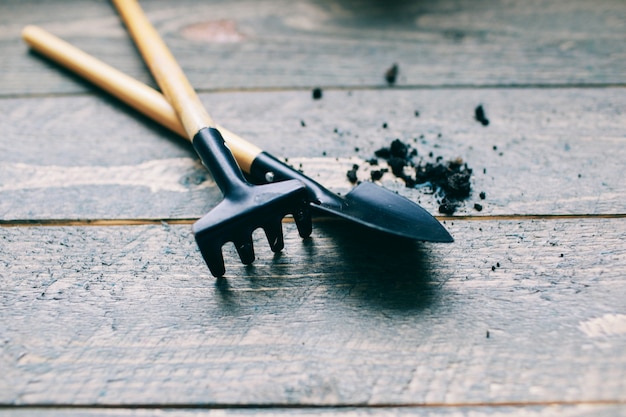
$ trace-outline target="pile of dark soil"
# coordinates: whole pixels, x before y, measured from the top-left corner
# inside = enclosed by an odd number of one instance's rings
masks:
[[[395,177],[402,179],[407,187],[412,188],[429,186],[438,199],[440,214],[453,214],[464,200],[470,197],[471,191],[471,181],[472,169],[460,158],[444,162],[442,157],[433,158],[432,153],[428,156],[429,160],[418,157],[418,150],[398,139],[394,139],[388,147],[383,147],[375,152],[376,157],[367,161],[373,166],[378,165],[378,158],[384,159]],[[387,169],[370,170],[372,180],[380,180]],[[357,181],[355,168],[347,173],[352,183]]]
[[[430,183],[431,187],[442,196],[439,208],[439,213],[449,214],[453,214],[463,200],[469,198],[471,191],[471,179],[472,171],[462,159],[458,158],[447,162],[421,163],[415,169],[416,174],[415,181],[418,184],[423,184]]]

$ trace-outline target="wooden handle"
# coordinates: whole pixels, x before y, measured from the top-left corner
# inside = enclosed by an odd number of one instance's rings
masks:
[[[188,80],[167,46],[149,21],[136,0],[112,0],[151,72],[164,94],[178,115],[189,139],[193,138],[198,131],[206,127],[215,127],[214,122],[205,109]]]
[[[161,93],[84,52],[59,38],[38,27],[30,25],[23,28],[22,35],[25,42],[34,50],[72,71],[109,93],[156,122],[185,138],[189,139],[174,109]],[[249,173],[252,162],[263,151],[222,126],[217,126],[238,163],[243,170]]]

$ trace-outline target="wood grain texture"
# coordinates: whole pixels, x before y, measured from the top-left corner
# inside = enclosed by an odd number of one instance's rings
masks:
[[[301,241],[293,224],[286,225],[286,251],[274,257],[260,235],[256,235],[258,259],[251,268],[238,264],[232,249],[227,249],[227,280],[210,279],[186,226],[88,227],[27,227],[2,229],[0,256],[2,385],[0,399],[3,404],[68,404],[325,405],[422,405],[620,402],[626,401],[626,322],[625,297],[626,228],[622,219],[539,221],[447,221],[456,243],[421,245],[389,239],[333,221],[316,228],[311,240]]]
[[[427,161],[440,156],[446,159],[462,158],[474,169],[473,194],[458,214],[482,215],[545,214],[626,214],[626,186],[622,179],[626,148],[626,97],[620,88],[598,89],[481,89],[328,91],[322,100],[312,100],[307,92],[212,93],[200,96],[220,123],[276,156],[288,157],[288,162],[334,191],[346,194],[351,187],[345,173],[355,163],[359,164],[358,178],[368,180],[370,167],[364,161],[396,137],[414,146]],[[1,219],[116,218],[198,218],[222,198],[189,144],[103,94],[92,96],[0,100],[0,215]],[[381,184],[411,199],[436,214],[438,203],[427,189],[409,189],[388,173]],[[474,107],[482,103],[491,122],[486,128],[474,119]],[[475,201],[485,206],[481,213],[472,209]],[[480,201],[478,193],[485,191],[488,199]]]
[[[588,1],[555,0],[518,3],[501,0],[416,2],[336,1],[270,1],[212,2],[152,0],[144,2],[146,12],[173,51],[193,85],[200,89],[228,89],[385,86],[384,72],[395,62],[399,65],[398,85],[440,86],[445,85],[590,85],[623,84],[624,52],[626,7],[621,0]],[[84,92],[85,86],[51,71],[48,64],[33,61],[18,36],[26,24],[37,24],[143,81],[151,80],[110,3],[97,1],[52,1],[30,0],[11,3],[1,18],[0,54],[7,58],[0,72],[0,95],[12,95]]]

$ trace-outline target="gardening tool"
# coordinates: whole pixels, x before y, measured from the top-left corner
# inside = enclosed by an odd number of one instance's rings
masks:
[[[247,182],[233,155],[175,59],[136,1],[132,0],[114,0],[113,2],[152,74],[176,112],[187,135],[224,196],[224,200],[193,225],[195,239],[212,274],[218,277],[225,273],[224,261],[221,248],[226,242],[233,241],[242,263],[251,264],[255,258],[252,237],[253,231],[260,227],[264,230],[273,252],[283,250],[284,244],[281,220],[285,215],[292,214],[301,237],[307,237],[311,234],[312,223],[308,205],[308,195],[304,185],[298,179],[261,185],[253,185]]]
[[[332,192],[310,178],[281,162],[277,159],[223,127],[217,126],[241,166],[253,182],[263,183],[285,179],[298,179],[306,185],[311,208],[317,213],[334,215],[367,227],[394,235],[415,240],[437,242],[450,242],[454,240],[438,221],[420,206],[409,200],[373,183],[362,182],[343,197]],[[35,50],[80,75],[155,121],[184,137],[185,133],[171,105],[159,92],[100,61],[38,27],[28,26],[23,30],[22,37]]]

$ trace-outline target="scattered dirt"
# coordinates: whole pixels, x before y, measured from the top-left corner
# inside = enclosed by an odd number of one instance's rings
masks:
[[[391,85],[395,84],[399,70],[398,64],[394,63],[391,67],[387,69],[384,75],[385,79],[389,85]]]
[[[442,157],[434,157],[432,151],[428,155],[429,161],[419,157],[417,149],[399,139],[395,139],[386,147],[381,148],[374,152],[376,157],[366,161],[372,166],[378,166],[378,158],[386,161],[389,169],[382,168],[370,172],[371,179],[375,181],[380,180],[386,172],[390,171],[396,177],[402,179],[408,188],[429,187],[438,200],[440,213],[450,215],[454,213],[464,200],[471,196],[471,177],[473,170],[460,158],[444,161]],[[353,184],[358,181],[356,173],[356,165],[348,173],[348,178]],[[480,212],[483,208],[482,204],[475,204],[474,209]],[[483,191],[480,195],[481,199],[485,199],[486,195]]]
[[[378,158],[385,160],[388,168],[373,169],[369,171],[371,181],[380,181],[389,170],[396,177],[401,179],[408,188],[429,188],[439,204],[438,211],[443,214],[452,215],[472,195],[472,185],[471,181],[473,170],[461,157],[447,161],[441,156],[434,156],[432,150],[423,156],[418,154],[417,149],[399,139],[395,139],[387,146],[374,151],[375,156],[365,161],[371,166],[378,166]],[[481,103],[475,109],[475,119],[484,126],[490,125]],[[393,64],[385,73],[385,78],[389,84],[395,83],[398,72],[398,64]],[[346,174],[349,181],[353,184],[360,182],[357,173],[359,166],[355,164]],[[319,99],[322,95],[321,88],[314,88],[313,93],[313,99]],[[475,202],[472,208],[479,212],[483,210],[484,204]],[[482,190],[478,196],[481,200],[486,200],[486,193]],[[414,117],[420,117],[419,110],[414,110]],[[384,121],[382,128],[387,130],[388,124]],[[418,137],[425,143],[423,134]],[[497,146],[493,145],[493,150],[497,152]],[[443,134],[439,133],[436,137],[441,138]],[[355,152],[359,152],[359,148],[355,148]],[[485,168],[482,173],[487,173]],[[418,141],[417,136],[414,141]],[[300,123],[305,126],[304,122]]]
[[[370,176],[372,181],[379,181],[388,170],[389,169],[383,168],[379,170],[374,170],[370,171]]]
[[[451,201],[446,197],[444,197],[441,201],[438,209],[439,213],[449,215],[455,214],[454,213],[458,207],[459,204]]]
[[[353,184],[355,184],[358,182],[357,171],[360,165],[354,164],[352,168],[353,169],[348,170],[347,173],[348,180]]]
[[[484,109],[482,105],[478,105],[475,109],[475,119],[479,122],[484,126],[488,126],[489,125],[489,121],[486,116],[485,113]]]

